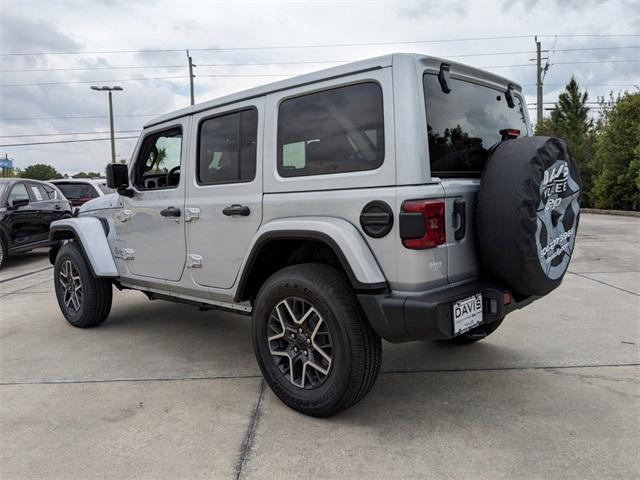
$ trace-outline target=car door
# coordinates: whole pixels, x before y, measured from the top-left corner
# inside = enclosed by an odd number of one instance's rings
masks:
[[[35,236],[34,241],[39,243],[48,241],[49,231],[49,225],[56,217],[54,213],[54,204],[50,201],[46,192],[40,184],[33,182],[27,182],[26,184],[30,199],[30,205],[34,212],[34,222]]]
[[[26,186],[24,182],[19,182],[12,186],[7,199],[7,218],[6,223],[11,242],[11,248],[17,248],[28,245],[35,242],[37,237],[37,228],[35,225],[37,218],[37,209],[32,206],[29,194]],[[17,200],[28,200],[29,204],[17,207],[13,206],[13,202]]]
[[[262,133],[264,97],[201,113],[194,116],[192,125],[191,144],[198,147],[190,154],[190,165],[195,165],[195,172],[190,175],[186,207],[186,211],[191,219],[187,225],[189,265],[198,266],[190,271],[195,282],[201,285],[225,289],[231,288],[236,280],[240,266],[262,218]]]
[[[52,209],[52,221],[58,220],[62,218],[65,214],[68,214],[70,210],[70,206],[64,197],[55,188],[50,185],[46,184],[42,184],[41,186],[44,190],[51,205]]]
[[[188,150],[188,142],[183,141],[188,132],[189,119],[185,118],[163,127],[157,127],[147,132],[139,144],[130,172],[130,176],[133,193],[133,197],[120,196],[123,209],[116,217],[115,227],[119,242],[126,257],[129,270],[134,274],[159,279],[175,281],[180,280],[185,262],[186,249],[185,228],[183,212],[184,208],[186,178],[183,171]]]

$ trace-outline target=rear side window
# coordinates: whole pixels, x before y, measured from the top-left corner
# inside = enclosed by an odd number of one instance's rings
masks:
[[[449,176],[479,176],[486,161],[488,149],[501,140],[500,129],[516,129],[526,136],[527,130],[524,112],[520,97],[513,95],[514,107],[510,109],[505,98],[505,92],[454,78],[449,81],[451,91],[447,95],[443,92],[436,75],[424,74],[423,81],[426,109],[429,151],[432,174],[444,177]]]
[[[384,133],[382,89],[378,83],[366,82],[305,95],[283,101],[279,107],[277,140],[278,156],[278,171],[281,177],[289,177],[372,170],[381,166],[384,159]]]
[[[56,190],[49,185],[45,185],[42,185],[49,199],[57,199],[58,196]]]
[[[49,198],[46,193],[44,189],[41,185],[29,183],[29,192],[32,202],[42,201]]]
[[[249,109],[207,119],[200,124],[199,135],[199,148],[197,173],[198,183],[206,185],[226,183],[251,182],[255,177],[256,167],[257,132],[258,115],[256,109]]]

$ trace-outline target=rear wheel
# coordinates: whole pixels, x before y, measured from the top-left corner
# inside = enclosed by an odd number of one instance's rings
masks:
[[[57,300],[63,314],[69,323],[75,327],[84,328],[94,327],[104,322],[109,314],[112,302],[112,286],[110,281],[94,277],[81,249],[77,242],[68,242],[61,247],[57,254],[54,269],[54,283]]]
[[[480,325],[461,335],[447,340],[450,343],[461,345],[470,344],[485,338],[496,330],[500,326],[504,319],[505,318],[486,324]]]
[[[375,382],[380,369],[382,354],[381,340],[372,329],[362,312],[352,289],[342,274],[334,268],[320,264],[302,264],[285,268],[271,276],[262,287],[254,303],[252,326],[254,350],[265,380],[276,395],[288,406],[304,414],[321,417],[337,413],[355,404],[369,392]]]

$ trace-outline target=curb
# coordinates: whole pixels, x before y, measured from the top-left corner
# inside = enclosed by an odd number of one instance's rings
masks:
[[[640,212],[636,211],[609,210],[602,209],[582,208],[581,211],[583,213],[602,215],[622,216],[640,218]]]

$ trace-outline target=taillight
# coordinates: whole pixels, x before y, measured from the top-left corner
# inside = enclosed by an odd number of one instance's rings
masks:
[[[510,139],[518,138],[521,134],[520,130],[511,128],[506,128],[508,129],[503,129],[499,132],[502,137],[503,142],[504,141]]]
[[[433,248],[446,242],[445,219],[445,204],[444,200],[412,200],[403,202],[401,209],[400,220],[400,236],[405,247],[411,249],[422,249]]]

